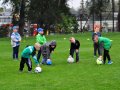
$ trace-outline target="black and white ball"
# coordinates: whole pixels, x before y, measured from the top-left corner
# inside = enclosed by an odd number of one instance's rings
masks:
[[[67,60],[68,63],[73,63],[74,62],[74,58],[71,57],[73,56],[69,56]]]
[[[35,73],[39,73],[42,72],[42,68],[40,67],[36,67],[35,69]]]

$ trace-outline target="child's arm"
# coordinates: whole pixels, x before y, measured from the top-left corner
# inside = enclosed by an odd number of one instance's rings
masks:
[[[48,42],[47,41],[45,35],[44,38],[44,43]]]
[[[39,61],[38,61],[36,56],[36,52],[35,49],[32,53],[32,57],[36,65],[39,66]]]
[[[76,44],[76,49],[79,49],[80,47],[80,42],[78,41],[76,42],[77,46]]]
[[[39,35],[37,35],[36,38],[36,42],[40,43],[39,40]]]
[[[70,53],[68,54],[72,55],[72,48],[73,46],[71,42],[70,49]]]
[[[13,34],[11,37],[11,40],[14,42],[19,42],[18,38],[17,40],[16,38]]]
[[[22,38],[21,37],[19,33],[19,40],[20,42]]]
[[[34,56],[32,56],[34,61],[37,66],[39,66],[39,63],[35,54]]]
[[[45,36],[44,36],[40,38],[40,40],[41,38],[40,43],[45,44],[47,42]]]
[[[36,41],[41,44],[47,43],[46,42],[46,38],[43,36],[44,37],[40,36],[36,36]]]

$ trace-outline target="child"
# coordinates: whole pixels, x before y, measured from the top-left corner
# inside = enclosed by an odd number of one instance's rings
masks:
[[[36,42],[40,44],[41,45],[45,44],[46,43],[46,39],[44,35],[44,32],[42,28],[38,28],[38,35],[36,37]],[[39,61],[41,54],[41,50],[38,51],[37,60]]]
[[[80,42],[73,37],[71,37],[70,40],[71,45],[70,50],[70,55],[73,57],[75,51],[76,55],[76,63],[80,62],[79,61],[79,54]]]
[[[14,59],[18,60],[19,48],[21,40],[21,37],[19,33],[18,32],[18,26],[14,26],[13,29],[13,33],[11,35],[11,44],[13,48],[13,59],[16,60]]]
[[[49,43],[47,43],[42,46],[41,47],[41,51],[43,58],[42,62],[40,63],[45,64],[51,65],[52,64],[50,56],[52,52],[53,52],[56,47],[56,41],[52,41]]]
[[[112,62],[110,57],[109,52],[110,49],[112,44],[111,43],[110,39],[103,37],[98,37],[98,35],[95,35],[94,38],[95,43],[98,43],[99,45],[100,50],[100,54],[99,58],[102,59],[103,58],[103,64],[107,63],[106,62],[106,57],[108,60],[108,64],[112,64],[114,62]],[[103,57],[102,56],[102,52],[104,51]]]
[[[32,56],[34,61],[39,68],[39,63],[35,54],[36,54],[36,51],[40,50],[40,44],[39,43],[35,43],[35,45],[33,46],[29,46],[25,48],[22,52],[20,65],[20,69],[19,67],[20,72],[22,72],[24,67],[25,62],[28,68],[28,72],[31,72],[32,68],[32,63],[30,59],[30,56]]]
[[[96,57],[97,56],[96,52],[97,54],[97,50],[98,50],[98,54],[99,56],[100,55],[99,44],[94,42],[94,36],[97,35],[99,36],[97,37],[101,37],[101,33],[97,31],[95,31],[94,33],[93,31],[92,37],[94,49],[94,57]]]

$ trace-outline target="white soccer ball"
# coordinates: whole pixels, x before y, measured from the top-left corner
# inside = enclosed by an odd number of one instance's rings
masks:
[[[98,64],[99,65],[103,64],[103,60],[99,58],[96,60],[97,65]]]
[[[40,67],[36,67],[35,69],[35,73],[39,73],[42,72],[42,68]]]
[[[68,63],[73,63],[74,61],[74,57],[73,59],[70,55],[67,60]]]

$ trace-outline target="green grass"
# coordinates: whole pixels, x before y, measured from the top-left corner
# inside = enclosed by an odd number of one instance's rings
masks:
[[[31,74],[27,73],[27,67],[25,66],[23,74],[18,72],[19,66],[20,61],[13,61],[11,55],[12,57],[12,49],[10,43],[10,39],[8,38],[0,38],[0,90],[120,90],[120,40],[120,33],[113,33],[103,34],[103,36],[107,37],[113,40],[113,44],[111,49],[110,51],[111,57],[114,63],[111,65],[106,65],[108,64],[102,65],[96,65],[96,61],[95,63],[96,58],[93,57],[93,47],[92,40],[87,41],[88,38],[92,39],[91,38],[91,33],[86,33],[82,34],[66,35],[61,35],[47,36],[48,41],[52,40],[56,40],[57,42],[57,47],[53,55],[52,56],[53,64],[52,66],[48,66],[44,65],[41,66],[43,70],[42,73],[36,74],[35,73]],[[76,39],[80,40],[81,44],[80,53],[80,63],[78,64],[74,63],[69,65],[66,61],[69,54],[69,45],[70,47],[69,41],[69,37],[72,36],[76,37]],[[26,45],[33,45],[35,42],[35,37],[32,37],[28,38],[24,38],[21,43],[20,49],[20,53]],[[35,66],[33,61],[33,71],[35,67]],[[66,37],[66,40],[62,39]]]

